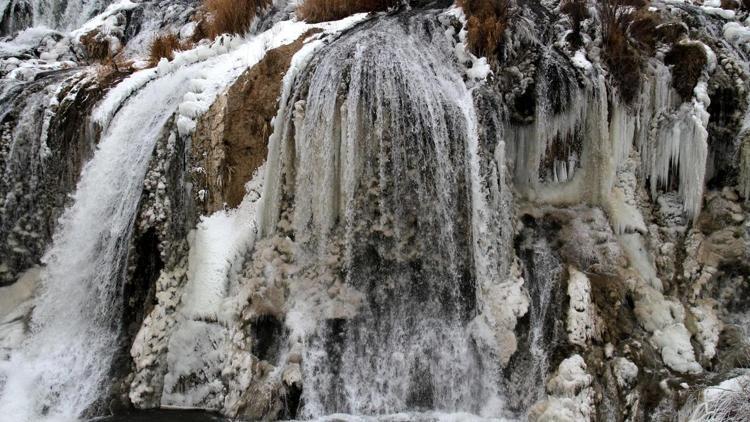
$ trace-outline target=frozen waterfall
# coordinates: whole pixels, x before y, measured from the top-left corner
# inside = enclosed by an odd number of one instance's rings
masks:
[[[297,244],[294,260],[324,271],[331,254],[341,261],[342,280],[333,282],[337,292],[355,291],[353,299],[309,300],[309,291],[290,281],[292,292],[286,322],[293,343],[300,341],[306,345],[303,359],[303,416],[316,417],[332,413],[380,414],[423,409],[495,414],[500,404],[498,389],[499,366],[494,354],[477,341],[474,319],[479,312],[477,278],[481,275],[486,283],[495,283],[502,277],[482,246],[473,247],[476,236],[488,234],[484,227],[494,214],[486,209],[474,209],[488,200],[482,187],[487,185],[479,165],[477,132],[472,97],[455,62],[449,55],[452,47],[435,20],[417,17],[385,18],[365,24],[323,49],[297,78],[290,96],[283,98],[275,132],[271,138],[261,231],[266,236],[290,236]]]

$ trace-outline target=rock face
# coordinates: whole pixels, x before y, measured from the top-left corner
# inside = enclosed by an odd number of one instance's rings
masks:
[[[0,164],[4,169],[0,202],[0,285],[12,283],[28,268],[38,264],[52,237],[57,221],[64,207],[69,204],[67,196],[75,187],[81,169],[92,153],[98,136],[97,129],[89,117],[94,106],[103,96],[108,88],[122,79],[123,75],[114,72],[101,79],[92,71],[67,71],[63,70],[42,76],[31,82],[13,84],[2,101],[4,110],[3,119],[0,125],[0,136],[4,140],[0,149]]]
[[[437,418],[431,411],[540,421],[728,419],[746,412],[750,342],[750,67],[750,10],[736,2],[700,1],[604,2],[510,1],[508,10],[477,17],[483,9],[414,1],[409,8],[312,25],[289,18],[295,3],[278,2],[261,13],[246,37],[223,36],[190,44],[150,69],[138,69],[154,31],[173,32],[182,41],[197,39],[194,2],[116,3],[75,33],[33,29],[0,46],[0,414],[9,409],[23,422],[49,414],[73,419],[138,408],[197,407],[244,420],[314,418],[337,413]],[[34,12],[11,0],[0,21],[0,32],[28,27]],[[91,157],[107,187],[88,181],[83,199],[68,199]],[[44,333],[61,348],[70,337],[83,359],[64,349],[50,359],[71,366],[50,373]],[[132,60],[132,76],[91,60],[116,54]],[[482,58],[470,53],[487,27],[497,45]],[[44,345],[38,356],[23,345]],[[60,305],[49,292],[70,299]],[[21,395],[29,402],[8,404]]]
[[[228,207],[235,208],[240,204],[246,193],[245,185],[265,160],[268,152],[268,138],[272,132],[271,121],[277,111],[282,79],[291,62],[293,55],[303,46],[303,41],[319,30],[311,30],[293,43],[269,51],[259,63],[246,71],[211,107],[198,122],[191,152],[195,167],[196,191],[205,205],[204,212],[209,213]]]

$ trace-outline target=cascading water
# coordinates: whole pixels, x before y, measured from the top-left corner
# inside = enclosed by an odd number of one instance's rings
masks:
[[[82,415],[107,389],[106,380],[118,342],[122,298],[121,291],[131,230],[143,187],[143,181],[155,143],[163,133],[165,125],[182,103],[181,111],[188,113],[201,105],[202,98],[209,102],[223,86],[233,80],[249,62],[257,61],[267,46],[260,39],[261,50],[254,44],[245,45],[249,50],[236,49],[233,61],[204,46],[204,61],[187,54],[178,65],[145,70],[120,85],[106,97],[94,114],[106,127],[93,159],[85,166],[73,198],[73,204],[62,217],[51,248],[46,255],[41,291],[35,302],[30,339],[0,369],[5,382],[0,391],[0,409],[18,421],[36,421],[44,418],[72,420]],[[190,127],[190,118],[179,116],[179,127]],[[215,51],[227,52],[227,46],[217,45]]]
[[[158,79],[128,101],[109,124],[93,159],[85,166],[74,197],[74,203],[64,214],[50,250],[45,257],[42,291],[36,301],[32,321],[32,336],[2,369],[8,379],[0,395],[0,408],[17,421],[31,421],[49,418],[73,419],[79,416],[101,395],[117,343],[121,301],[120,289],[131,227],[141,193],[144,174],[156,139],[181,98],[183,77]],[[159,108],[151,107],[155,98],[159,99]]]
[[[410,7],[313,25],[289,17],[298,2],[277,1],[250,26],[250,36],[196,41],[195,1],[0,0],[2,34],[38,25],[0,46],[0,193],[0,313],[0,419],[18,421],[70,421],[106,413],[103,403],[146,408],[196,407],[250,420],[287,418],[419,420],[519,417],[533,420],[637,417],[674,409],[690,390],[720,374],[732,346],[707,287],[717,278],[727,292],[746,282],[747,208],[734,184],[735,150],[749,141],[731,136],[746,103],[747,10],[723,11],[713,1],[692,5],[654,0],[648,7],[621,9],[655,25],[646,41],[627,29],[627,43],[654,42],[642,65],[641,89],[629,104],[624,102],[595,7],[572,12],[555,1],[513,1],[498,49],[483,59],[468,54],[478,16],[445,3],[412,2]],[[98,73],[80,59],[93,39],[138,62],[156,34],[175,33],[185,50],[121,81],[120,69]],[[90,120],[105,125],[95,155],[82,172],[75,194],[65,201],[93,144]],[[39,292],[33,299],[41,255],[46,248]],[[679,91],[685,69],[696,82]],[[70,204],[48,242],[57,216],[65,203]],[[110,92],[93,114],[89,111],[108,88]],[[214,214],[193,220],[209,194],[203,210]],[[230,196],[238,209],[220,206]],[[679,59],[680,48],[695,60]]]
[[[544,235],[546,231],[553,231],[547,227],[539,227],[530,219],[520,234],[519,257],[524,263],[524,276],[530,297],[527,331],[522,329],[520,350],[513,358],[506,373],[508,380],[504,392],[509,403],[515,409],[524,410],[543,397],[545,393],[545,384],[538,382],[549,372],[550,364],[549,359],[555,345],[564,329],[558,317],[563,314],[561,307],[564,302],[564,291],[562,287],[563,268]]]
[[[72,30],[77,28],[95,15],[103,11],[113,0],[76,0],[70,1],[48,0],[7,0],[0,3],[0,19],[3,25],[3,30],[10,32],[24,29],[25,25],[42,26],[60,30]]]
[[[472,233],[474,196],[472,143],[477,144],[471,95],[454,60],[450,56],[450,42],[432,15],[380,19],[361,26],[330,45],[300,74],[279,118],[285,119],[271,138],[269,165],[266,182],[261,235],[288,235],[298,244],[294,261],[324,268],[333,250],[341,254],[343,283],[329,292],[332,297],[350,289],[360,293],[355,316],[338,315],[300,291],[286,319],[293,341],[300,340],[306,344],[303,360],[303,416],[315,417],[332,413],[377,414],[432,409],[481,413],[498,404],[498,361],[486,355],[472,336],[471,321],[478,314],[476,261]],[[299,326],[322,316],[318,324],[303,331]]]

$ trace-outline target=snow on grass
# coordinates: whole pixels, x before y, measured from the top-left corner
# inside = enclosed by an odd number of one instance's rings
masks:
[[[469,80],[478,82],[484,80],[491,73],[491,69],[486,57],[478,57],[469,52],[467,41],[468,34],[465,15],[463,9],[454,5],[440,16],[441,20],[448,28],[445,33],[449,39],[453,40],[457,34],[459,42],[455,44],[454,51],[459,63],[469,63],[472,65],[467,68],[465,72]],[[450,25],[449,18],[456,18],[463,24],[461,29],[456,35],[456,29]]]
[[[638,366],[628,359],[623,357],[618,357],[614,359],[613,366],[615,377],[619,386],[622,388],[627,388],[633,385],[636,380],[639,371]]]
[[[750,375],[746,373],[737,377],[726,380],[717,385],[706,388],[702,393],[699,401],[693,405],[692,411],[685,420],[691,422],[712,422],[735,421],[743,421],[750,420],[750,379]]]
[[[352,26],[365,18],[367,14],[358,14],[339,21],[311,25],[303,22],[289,21],[279,22],[265,32],[248,38],[237,36],[220,36],[212,43],[199,45],[191,50],[176,52],[173,61],[162,59],[155,68],[138,71],[113,88],[105,99],[97,107],[92,114],[94,121],[105,126],[123,102],[136,91],[154,79],[164,77],[190,64],[206,61],[205,71],[197,73],[191,84],[191,93],[186,94],[186,99],[180,107],[178,122],[181,136],[192,132],[195,127],[193,119],[207,110],[220,90],[227,86],[244,70],[258,63],[269,50],[291,43],[311,28],[320,28],[324,32],[317,37],[337,32]]]
[[[696,336],[703,349],[703,354],[706,358],[711,359],[715,356],[720,334],[722,328],[722,324],[713,308],[708,303],[702,303],[691,308],[691,313],[695,320],[695,324],[697,333]]]

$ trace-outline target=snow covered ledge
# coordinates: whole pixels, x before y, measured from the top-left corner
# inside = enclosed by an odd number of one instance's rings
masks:
[[[587,366],[583,358],[578,353],[562,361],[556,372],[547,384],[547,398],[537,403],[530,409],[528,417],[530,422],[553,421],[584,421],[591,420],[595,413],[594,400],[594,391],[592,387],[593,377],[587,371]]]

